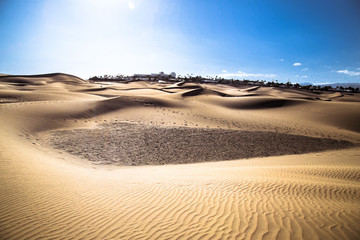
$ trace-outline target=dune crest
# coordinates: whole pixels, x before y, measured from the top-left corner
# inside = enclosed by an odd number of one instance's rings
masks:
[[[359,95],[309,92],[301,90],[251,87],[237,88],[223,85],[182,83],[169,84],[139,81],[122,83],[91,83],[68,74],[47,74],[28,76],[0,76],[0,200],[0,239],[307,239],[358,239],[360,235],[360,162]],[[110,165],[123,161],[121,167]],[[129,166],[148,163],[152,166]]]

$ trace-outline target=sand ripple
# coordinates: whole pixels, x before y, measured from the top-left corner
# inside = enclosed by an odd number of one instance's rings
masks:
[[[241,89],[220,85],[202,85],[185,83],[159,84],[140,81],[121,84],[111,83],[92,84],[70,75],[51,74],[38,76],[9,76],[0,78],[0,204],[0,239],[299,239],[360,239],[360,148],[343,148],[352,145],[341,140],[359,143],[359,95],[319,93],[292,89],[260,88]],[[211,160],[213,162],[126,167],[93,164],[78,157],[80,156],[97,163],[121,164],[125,165],[175,163]],[[48,136],[55,147],[65,150],[59,150],[43,143]],[[342,148],[338,150],[301,154],[305,152],[324,150],[329,148]],[[52,137],[45,132],[59,128],[73,131],[55,131]],[[230,161],[213,161],[258,156],[262,157]],[[263,157],[265,154],[298,154],[292,155]],[[132,121],[145,124],[128,124]],[[108,124],[115,121],[123,123]]]
[[[0,188],[8,194],[0,196],[1,204],[0,234],[3,239],[35,239],[40,237],[47,238],[76,239],[247,239],[356,239],[360,233],[359,183],[346,171],[350,168],[359,175],[360,167],[355,167],[350,159],[346,158],[341,159],[348,167],[341,167],[328,161],[334,155],[330,152],[317,156],[313,154],[306,156],[300,164],[296,157],[269,158],[265,161],[261,159],[189,165],[132,168],[115,170],[97,169],[74,169],[58,166],[57,172],[46,164],[47,175],[41,172],[42,167],[22,170],[23,176],[27,181],[16,187],[8,186],[15,183],[14,179]],[[22,162],[5,164],[2,169],[12,166],[24,166]],[[319,161],[318,166],[309,166],[310,161]],[[35,170],[41,175],[29,174]],[[2,182],[6,181],[2,173]]]

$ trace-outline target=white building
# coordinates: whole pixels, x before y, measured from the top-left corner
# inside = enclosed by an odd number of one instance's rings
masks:
[[[168,78],[176,78],[176,73],[174,72],[169,73],[171,74],[166,74],[163,72],[159,72],[161,73],[144,74],[134,74],[134,77],[137,78],[150,78],[148,77],[155,78],[163,79]]]

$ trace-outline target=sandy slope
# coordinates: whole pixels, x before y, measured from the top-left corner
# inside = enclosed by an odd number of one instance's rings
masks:
[[[41,76],[0,77],[0,191],[0,239],[7,239],[183,239],[358,239],[360,235],[360,147],[311,153],[181,165],[123,167],[93,164],[79,155],[73,155],[63,149],[56,149],[47,141],[54,130],[91,131],[99,135],[114,134],[116,123],[171,129],[187,128],[258,132],[317,138],[320,142],[323,138],[359,144],[360,140],[358,120],[360,116],[359,95],[321,94],[292,90],[265,88],[238,89],[226,86],[189,84],[171,85],[136,82],[124,84],[90,84],[71,75],[54,74]],[[255,142],[252,148],[246,144],[247,149],[256,151],[257,147]],[[305,140],[292,143],[300,148]],[[76,149],[84,149],[80,139]]]

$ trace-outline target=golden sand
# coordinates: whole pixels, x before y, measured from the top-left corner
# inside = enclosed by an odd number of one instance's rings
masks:
[[[360,140],[360,98],[359,94],[317,93],[298,90],[270,88],[247,88],[241,89],[220,85],[205,85],[189,84],[175,85],[140,82],[103,84],[91,84],[73,76],[60,74],[42,76],[0,77],[0,202],[0,239],[360,239],[360,150],[359,146]],[[114,133],[118,125],[125,123],[129,126],[146,126],[147,131],[153,127],[155,135],[148,131],[153,142],[172,134],[168,160],[163,149],[158,152],[168,165],[131,166],[98,165],[75,150],[85,151],[87,144],[81,144],[92,130],[94,139],[104,139],[104,146],[111,145],[112,139],[123,135]],[[196,157],[185,151],[201,149],[199,159],[206,153],[206,144],[202,143],[204,132],[209,142],[221,132],[225,131],[266,136],[295,136],[285,142],[300,150],[308,139],[316,139],[316,145],[326,142],[324,150],[314,147],[314,151],[294,152],[281,152],[282,156],[258,156],[229,160],[227,155],[216,155],[219,150],[213,147],[211,156],[224,156],[217,161],[186,164],[172,161],[178,155],[183,159],[189,156],[196,162]],[[87,152],[92,155],[98,154],[104,162],[113,155],[138,154],[141,144],[135,143],[135,148],[123,152],[111,147],[103,150],[115,153],[101,156],[101,151],[93,152],[93,145]],[[51,144],[52,135],[74,139],[70,141],[75,148],[58,148]],[[264,149],[255,139],[244,135],[246,152]],[[180,135],[188,135],[191,128],[197,136],[190,139]],[[130,141],[132,134],[124,135],[123,141]],[[282,149],[279,145],[273,152],[267,149],[269,155]],[[186,155],[176,154],[176,148],[181,149]],[[177,147],[176,139],[177,134],[181,146]],[[78,140],[79,132],[86,134]],[[346,143],[345,146],[334,146],[338,143]],[[236,149],[228,145],[227,151]],[[274,137],[274,143],[282,137]],[[240,144],[242,138],[236,135]],[[151,161],[144,164],[157,164]],[[146,151],[142,156],[146,160]]]

